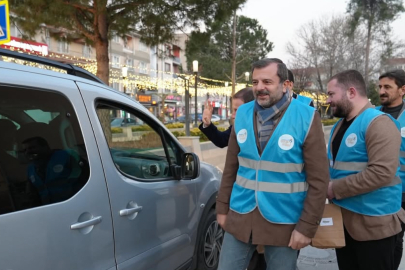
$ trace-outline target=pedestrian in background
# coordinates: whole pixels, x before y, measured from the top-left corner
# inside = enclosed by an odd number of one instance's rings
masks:
[[[401,199],[402,187],[401,182],[397,175],[399,152],[401,141],[396,121],[382,112],[374,109],[367,97],[365,81],[360,73],[355,70],[348,70],[332,76],[327,85],[328,101],[332,109],[334,116],[342,118],[332,129],[328,147],[328,154],[331,178],[328,189],[328,198],[341,207],[343,218],[346,246],[336,250],[339,269],[364,270],[394,270],[394,250],[398,235],[401,230],[401,220],[405,221],[405,213],[401,208]]]
[[[199,126],[199,128],[207,137],[213,144],[220,148],[223,148],[228,146],[229,137],[232,129],[233,122],[235,118],[236,112],[240,105],[254,100],[252,89],[250,87],[244,88],[235,93],[232,98],[232,112],[230,121],[230,125],[228,129],[224,131],[219,131],[215,125],[211,123],[211,119],[213,111],[213,108],[211,103],[208,99],[205,103],[205,105],[202,118],[202,122]]]
[[[220,256],[219,270],[245,270],[257,245],[264,245],[267,268],[281,270],[296,270],[297,251],[309,244],[317,229],[323,212],[329,176],[322,127],[319,114],[316,114],[314,109],[290,97],[288,90],[288,74],[286,66],[279,60],[266,58],[253,63],[252,80],[255,101],[239,106],[229,141],[226,161],[216,206],[218,223],[226,230]]]
[[[294,83],[294,76],[292,71],[288,69],[288,73],[289,87],[288,87],[290,91],[289,91],[292,97],[292,98],[296,99],[301,102],[312,107],[314,107],[314,104],[312,99],[308,97],[301,95],[297,94],[293,91]]]
[[[399,122],[401,129],[401,134],[400,165],[399,176],[402,182],[402,208],[405,209],[405,137],[405,116],[404,112],[405,106],[403,99],[405,92],[405,71],[400,69],[387,72],[383,74],[379,77],[379,92],[381,104],[377,109],[390,115]],[[402,223],[402,230],[398,237],[394,254],[394,269],[398,269],[402,258],[403,250],[403,239],[405,226]]]

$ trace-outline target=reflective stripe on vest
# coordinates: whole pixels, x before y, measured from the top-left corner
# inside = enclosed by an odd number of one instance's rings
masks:
[[[354,171],[360,172],[367,168],[367,162],[347,162],[339,161],[333,162],[333,160],[330,160],[330,164],[334,163],[333,164],[333,168],[337,170]]]
[[[233,187],[230,202],[230,209],[241,214],[249,213],[257,207],[264,218],[270,222],[282,224],[294,224],[298,221],[302,211],[308,185],[306,181],[306,173],[304,169],[304,162],[302,148],[314,117],[315,111],[312,107],[305,105],[293,98],[286,111],[275,129],[261,155],[258,151],[253,121],[255,101],[243,105],[238,108],[235,124],[235,132],[240,151],[238,155],[239,166],[236,180]]]
[[[331,145],[334,132],[336,127],[341,120],[332,128],[329,141],[328,154],[330,169],[331,180],[334,181],[364,171],[368,165],[368,157],[365,139],[367,129],[372,121],[384,113],[380,111],[371,108],[366,110],[355,118],[353,122],[346,131],[343,137],[334,163],[333,160],[332,149]],[[353,212],[370,216],[380,216],[392,214],[398,212],[401,206],[401,182],[398,177],[394,177],[391,182],[387,185],[366,193],[338,200],[333,198],[334,203]],[[398,124],[396,120],[391,118],[394,123]]]
[[[238,185],[247,189],[261,191],[265,192],[282,193],[290,193],[303,192],[308,190],[308,183],[306,182],[298,182],[289,184],[285,183],[259,182],[255,182],[257,181],[247,179],[237,175],[236,182]]]
[[[247,168],[263,170],[268,171],[278,172],[280,173],[297,172],[301,173],[303,170],[304,164],[288,163],[280,163],[268,161],[263,161],[258,162],[254,160],[239,156],[238,158],[239,162],[239,166],[247,167]],[[259,164],[259,167],[257,168],[256,164]]]

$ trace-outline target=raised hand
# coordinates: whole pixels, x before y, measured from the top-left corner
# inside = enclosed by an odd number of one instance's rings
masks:
[[[205,103],[205,105],[202,117],[202,121],[204,125],[205,126],[209,126],[211,123],[211,119],[213,111],[213,108],[211,103],[210,100],[207,99]]]

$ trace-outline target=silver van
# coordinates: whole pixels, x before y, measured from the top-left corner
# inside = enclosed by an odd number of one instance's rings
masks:
[[[135,100],[103,84],[93,75],[75,67],[0,49],[0,270],[119,269],[155,269],[159,270],[184,269],[217,269],[223,234],[216,221],[215,202],[221,176],[220,170],[199,160],[195,154],[187,152],[157,118]],[[139,119],[146,130],[133,132],[132,127],[111,128],[111,119],[117,117]],[[9,57],[24,58],[17,61],[33,61],[66,70],[67,74],[30,66],[11,63]]]

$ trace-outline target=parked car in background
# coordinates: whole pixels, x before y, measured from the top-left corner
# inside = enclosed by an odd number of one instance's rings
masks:
[[[219,116],[214,114],[213,114],[211,118],[211,122],[216,122],[221,120]],[[185,116],[183,115],[184,116],[179,116],[176,121],[179,122],[184,123],[185,121]],[[195,119],[195,114],[189,116],[190,118],[190,123],[194,123]],[[202,115],[203,114],[199,113],[197,115],[198,122],[202,122]]]
[[[212,270],[217,268],[223,233],[216,220],[215,205],[222,172],[215,167],[200,161],[197,155],[188,152],[162,123],[142,105],[125,94],[108,87],[92,74],[75,66],[63,64],[39,57],[0,49],[0,56],[10,57],[66,70],[68,74],[0,60],[0,269],[60,270],[101,269],[173,270],[184,269]],[[112,133],[110,115],[129,115],[141,121],[146,128],[136,134],[130,132]],[[118,118],[113,120],[122,126]]]
[[[137,125],[141,125],[143,124],[142,121],[131,118],[113,118],[111,122],[111,127],[124,127]]]
[[[213,114],[211,118],[211,122],[217,122],[221,120],[221,119],[218,115],[214,114]]]

